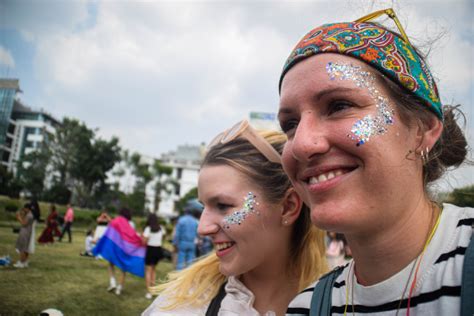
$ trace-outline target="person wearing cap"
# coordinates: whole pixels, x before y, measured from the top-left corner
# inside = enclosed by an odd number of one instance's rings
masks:
[[[176,269],[181,270],[190,265],[195,258],[196,254],[196,248],[197,230],[198,222],[195,216],[196,213],[202,213],[203,207],[197,200],[189,200],[184,208],[184,214],[177,221],[175,235],[173,240],[173,244],[177,249],[177,264]]]
[[[377,11],[356,21],[326,24],[309,31],[292,51],[284,66],[280,80],[279,122],[288,139],[282,154],[283,166],[297,191],[311,208],[312,222],[321,229],[343,233],[352,251],[353,260],[320,280],[298,295],[289,306],[288,315],[366,314],[387,315],[473,315],[460,305],[471,302],[473,296],[460,298],[463,293],[473,289],[474,273],[470,275],[470,286],[461,279],[472,266],[463,262],[472,252],[474,209],[436,202],[429,193],[429,185],[441,177],[446,169],[461,166],[467,155],[467,141],[456,121],[458,107],[442,106],[437,86],[422,56],[411,44],[392,9]],[[400,35],[371,20],[386,13],[399,28]]]
[[[17,239],[15,248],[20,255],[19,259],[14,265],[14,267],[19,268],[28,268],[29,246],[33,228],[34,217],[32,213],[32,208],[30,204],[26,203],[21,210],[16,213],[16,219],[20,222],[21,226],[18,238]]]

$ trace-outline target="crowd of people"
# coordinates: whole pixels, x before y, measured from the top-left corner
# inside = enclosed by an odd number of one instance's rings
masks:
[[[470,241],[473,234],[474,209],[438,202],[430,196],[429,185],[441,177],[448,168],[457,167],[467,158],[467,141],[456,120],[459,107],[442,105],[436,84],[423,57],[411,43],[392,9],[376,12],[352,22],[330,23],[311,30],[299,41],[284,64],[279,83],[280,102],[278,116],[282,132],[256,131],[244,120],[221,133],[209,144],[200,169],[198,184],[199,201],[190,201],[177,221],[171,238],[175,253],[176,270],[170,273],[166,282],[156,285],[155,265],[163,258],[164,229],[154,214],[149,215],[143,234],[139,235],[135,229],[129,209],[122,209],[116,218],[101,217],[99,226],[108,226],[95,241],[92,254],[109,261],[110,290],[120,295],[123,290],[126,272],[145,277],[147,298],[160,294],[144,312],[144,316],[173,315],[365,315],[474,315],[474,243]],[[28,266],[29,243],[35,221],[33,207],[28,204],[16,215],[22,226],[16,246],[20,253],[19,267]],[[385,14],[399,27],[400,34],[370,20]],[[45,238],[56,233],[52,208]],[[70,229],[74,215],[67,216],[60,240]],[[115,277],[115,266],[121,270],[119,281]],[[216,251],[209,251],[212,243]]]
[[[151,300],[152,296],[150,289],[156,285],[156,268],[159,262],[165,258],[172,261],[175,269],[182,269],[190,265],[196,257],[202,256],[213,250],[213,244],[208,237],[202,237],[197,234],[198,220],[203,206],[195,200],[190,200],[185,207],[183,216],[176,218],[172,233],[168,234],[173,247],[171,251],[162,246],[167,236],[167,232],[162,220],[154,213],[149,214],[143,231],[139,233],[132,219],[131,211],[126,208],[120,210],[118,215],[115,219],[104,209],[97,218],[95,228],[87,230],[84,242],[84,251],[79,255],[90,257],[101,258],[108,261],[108,271],[110,282],[107,291],[111,291],[120,296],[124,287],[126,273],[128,272],[145,278],[146,292],[146,298]],[[27,268],[29,264],[28,258],[34,251],[36,222],[40,220],[40,209],[38,204],[35,200],[24,205],[16,214],[17,219],[21,226],[15,247],[19,255],[19,259],[13,266],[17,268]],[[60,242],[67,232],[69,243],[73,242],[71,228],[74,221],[74,210],[71,204],[68,204],[63,218],[58,213],[55,205],[50,205],[50,211],[45,221],[45,227],[37,240],[38,244],[49,245],[56,241]],[[130,261],[130,257],[137,259]]]

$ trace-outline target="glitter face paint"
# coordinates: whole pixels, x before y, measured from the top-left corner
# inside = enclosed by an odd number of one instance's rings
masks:
[[[330,62],[325,66],[331,80],[352,80],[356,85],[358,87],[367,89],[369,93],[376,103],[377,113],[374,115],[367,115],[361,119],[355,122],[351,129],[351,133],[347,136],[356,141],[357,141],[356,146],[362,145],[369,141],[372,136],[385,134],[388,130],[388,126],[394,124],[394,110],[389,104],[388,99],[381,94],[375,87],[375,77],[369,72],[363,71],[361,67],[343,63],[342,64]]]
[[[240,225],[249,215],[253,213],[258,215],[258,211],[255,210],[255,206],[259,204],[256,201],[256,196],[252,192],[248,192],[247,196],[245,197],[242,209],[238,210],[227,216],[223,217],[223,228],[229,229],[233,225]]]

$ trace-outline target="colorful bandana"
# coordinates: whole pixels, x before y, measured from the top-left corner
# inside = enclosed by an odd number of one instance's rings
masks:
[[[373,23],[344,22],[346,23],[338,23],[326,24],[314,29],[307,34],[303,38],[295,47],[284,65],[279,84],[279,89],[286,73],[298,62],[316,54],[325,53],[336,53],[350,56],[361,60],[374,67],[395,82],[421,99],[426,106],[442,120],[443,118],[442,107],[436,85],[426,65],[411,46],[398,36],[391,32]]]

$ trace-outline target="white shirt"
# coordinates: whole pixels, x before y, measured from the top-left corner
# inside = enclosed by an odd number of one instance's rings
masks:
[[[258,311],[253,308],[255,297],[253,293],[239,280],[235,277],[230,276],[225,287],[226,295],[222,301],[220,309],[218,313],[219,316],[262,316]],[[154,302],[143,312],[142,316],[205,316],[208,307],[210,302],[200,307],[194,307],[190,305],[181,306],[176,309],[168,311],[164,311],[159,307],[165,305],[167,301],[167,296],[163,294],[156,298]],[[262,315],[265,316],[269,316],[276,315],[271,311],[270,311]]]
[[[410,315],[448,315],[452,316],[460,314],[460,297],[462,273],[464,254],[473,233],[472,223],[474,219],[474,208],[462,208],[448,204],[444,204],[439,226],[422,259],[418,273],[416,286],[410,300]],[[346,303],[348,303],[347,314],[352,316],[352,297],[355,305],[355,315],[376,315],[383,316],[396,315],[398,306],[407,281],[409,285],[406,291],[398,314],[404,316],[407,312],[406,305],[412,279],[408,280],[413,262],[399,272],[388,279],[379,283],[369,286],[360,285],[354,278],[354,284],[351,283],[353,271],[349,272],[349,264],[345,266],[341,275],[337,278],[332,291],[332,304],[331,311],[332,315],[343,315]],[[310,287],[303,291],[291,302],[287,311],[287,315],[309,315],[309,308],[315,284],[314,282]],[[346,296],[346,290],[350,292]],[[352,296],[351,290],[355,291]]]
[[[147,245],[150,246],[154,247],[158,247],[162,246],[163,235],[163,231],[164,231],[163,227],[157,232],[151,232],[151,228],[148,226],[144,229],[143,236],[146,238],[148,238]]]

